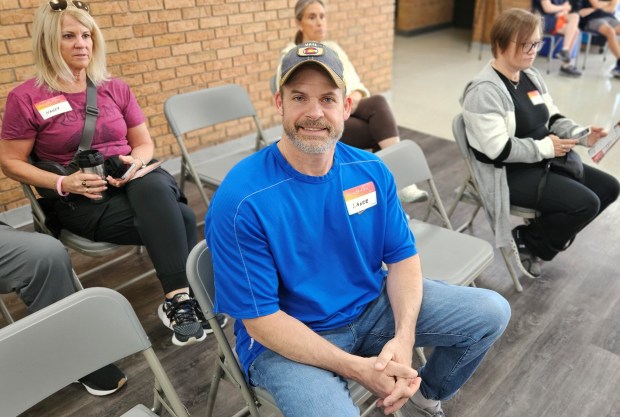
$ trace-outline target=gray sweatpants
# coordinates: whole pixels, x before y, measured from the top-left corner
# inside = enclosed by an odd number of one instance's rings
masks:
[[[69,256],[62,243],[52,237],[43,234],[20,231],[0,223],[0,293],[16,292],[27,306],[29,313],[39,310],[75,292],[72,275],[72,268]]]

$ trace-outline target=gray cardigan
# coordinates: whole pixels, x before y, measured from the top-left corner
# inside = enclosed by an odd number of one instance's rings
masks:
[[[549,137],[538,140],[531,138],[515,138],[516,123],[514,103],[504,83],[492,67],[492,60],[482,70],[466,87],[460,100],[462,107],[468,141],[470,146],[494,159],[501,153],[507,142],[511,141],[511,150],[504,162],[511,163],[532,163],[554,157],[553,143]],[[492,164],[482,163],[472,157],[471,161],[480,190],[481,196],[492,218],[495,232],[495,247],[510,247],[511,233],[509,192],[505,167],[497,168]],[[543,104],[547,106],[550,116],[560,113],[550,97],[547,87],[539,71],[532,67],[524,71],[540,91]],[[552,133],[562,138],[570,137],[583,127],[566,118],[560,118],[553,124]]]

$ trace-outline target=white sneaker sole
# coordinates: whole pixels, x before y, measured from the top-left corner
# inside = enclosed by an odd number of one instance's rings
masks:
[[[96,396],[106,396],[114,393],[120,390],[126,383],[128,378],[126,377],[121,380],[116,388],[111,390],[98,390],[90,387],[83,383],[79,381],[75,381],[75,383],[78,383],[82,385],[86,390],[89,394]]]
[[[177,346],[185,346],[192,345],[196,343],[200,342],[206,339],[208,333],[204,332],[203,333],[202,337],[198,338],[194,337],[190,337],[188,340],[184,342],[177,339],[173,333],[172,339],[172,343]]]

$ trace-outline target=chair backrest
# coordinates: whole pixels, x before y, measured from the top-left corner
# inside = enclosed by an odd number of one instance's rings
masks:
[[[211,327],[218,344],[218,355],[217,368],[214,372],[218,381],[221,376],[226,376],[239,388],[249,413],[253,416],[260,416],[257,406],[258,402],[254,392],[247,383],[233,350],[227,338],[216,319],[213,310],[215,296],[214,277],[211,254],[204,239],[191,250],[188,257],[186,271],[189,284],[193,291],[194,295]],[[206,415],[211,417],[217,392],[211,392],[209,396],[209,401],[207,405]],[[218,390],[218,384],[213,382],[211,389]]]
[[[256,126],[257,132],[256,150],[265,144],[265,137],[254,107],[247,93],[243,87],[235,84],[229,84],[175,95],[167,99],[164,104],[164,113],[173,134],[179,139],[186,133],[199,129],[211,126],[229,121],[246,117],[252,117]]]
[[[60,389],[82,377],[110,363],[139,352],[152,352],[150,341],[128,301],[119,292],[104,288],[89,288],[75,293],[0,330],[0,402],[2,406],[2,415],[11,416],[17,415]],[[187,415],[174,392],[173,409],[181,416]],[[169,380],[165,377],[162,385],[169,386]]]
[[[446,227],[453,229],[432,177],[432,174],[422,150],[417,143],[410,140],[403,140],[391,146],[383,149],[376,153],[383,161],[394,176],[397,189],[401,189],[409,185],[426,181],[430,190],[430,197],[428,202],[429,208],[429,214],[432,210],[439,217]]]
[[[452,125],[452,129],[455,140],[463,158],[469,161],[469,152],[467,140],[465,123],[464,118],[462,113],[460,113],[454,117]]]

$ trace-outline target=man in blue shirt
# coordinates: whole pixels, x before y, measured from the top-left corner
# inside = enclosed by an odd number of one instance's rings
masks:
[[[216,291],[215,309],[237,319],[235,327],[237,353],[250,382],[271,392],[285,416],[360,416],[349,395],[345,379],[355,380],[377,395],[386,414],[400,409],[408,399],[427,416],[444,416],[440,401],[451,397],[469,378],[491,345],[503,333],[511,312],[505,299],[491,291],[423,280],[414,239],[397,196],[393,177],[377,156],[338,142],[351,109],[342,75],[342,64],[334,52],[320,43],[308,42],[292,50],[282,61],[280,86],[274,100],[283,120],[284,133],[280,141],[243,160],[231,170],[215,194],[206,217],[205,235],[213,257]],[[417,372],[411,367],[413,346],[435,346],[427,364]]]

